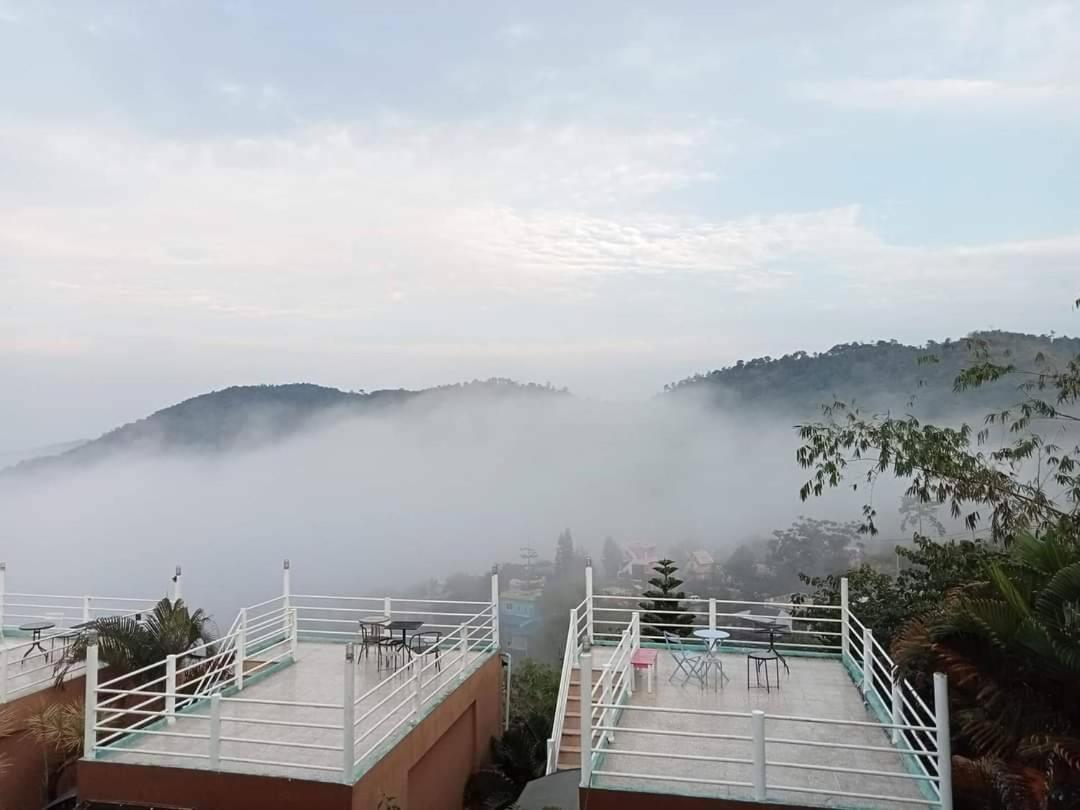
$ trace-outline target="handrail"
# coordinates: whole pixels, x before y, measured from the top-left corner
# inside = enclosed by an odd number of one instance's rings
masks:
[[[557,769],[559,750],[563,729],[570,682],[575,661],[577,657],[577,608],[573,608],[571,612],[564,649],[559,690],[555,714],[553,719],[552,736],[548,741],[547,751],[548,753],[546,774],[551,774]]]

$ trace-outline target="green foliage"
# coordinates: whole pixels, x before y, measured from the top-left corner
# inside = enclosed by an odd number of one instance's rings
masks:
[[[928,687],[931,673],[939,670],[949,676],[952,717],[957,738],[955,755],[958,788],[969,794],[974,806],[1025,807],[1073,807],[1080,801],[1080,707],[1074,696],[1080,673],[1080,624],[1076,615],[1080,604],[1080,544],[1067,523],[1037,537],[1028,533],[1019,534],[1007,554],[986,560],[985,577],[949,592],[945,598],[901,631],[891,648],[901,672],[919,686]]]
[[[860,537],[858,524],[799,517],[790,528],[775,531],[769,543],[766,563],[772,570],[774,581],[772,591],[777,592],[791,591],[797,588],[800,577],[804,575],[814,576],[847,569],[850,558],[848,548],[858,543]]]
[[[803,575],[802,580],[809,588],[810,596],[795,596],[796,601],[807,606],[798,612],[801,618],[825,620],[810,626],[823,631],[836,632],[835,611],[814,610],[813,606],[838,606],[840,602],[840,581],[843,576],[848,578],[851,609],[865,626],[873,630],[877,640],[886,648],[906,624],[939,604],[944,594],[955,588],[986,577],[989,565],[1005,555],[986,543],[970,541],[935,542],[926,537],[916,537],[912,548],[898,547],[896,551],[909,564],[894,577],[866,565],[840,573],[814,577]],[[822,643],[838,644],[836,637],[822,637]]]
[[[639,603],[644,612],[641,620],[645,632],[652,635],[660,635],[664,631],[682,636],[690,635],[694,619],[693,615],[681,613],[684,609],[681,600],[686,599],[686,593],[678,589],[684,582],[674,574],[679,570],[671,559],[659,560],[653,570],[658,574],[648,581],[652,587],[644,592],[642,596],[652,601]]]
[[[213,640],[212,620],[201,608],[191,613],[183,600],[172,601],[163,597],[141,621],[129,616],[116,616],[100,618],[88,624],[73,641],[58,670],[56,680],[59,685],[70,668],[85,659],[89,631],[96,631],[98,635],[99,660],[120,675],[163,662],[167,655],[182,655],[193,647]]]
[[[519,663],[515,662],[512,677],[510,707],[512,720],[554,716],[557,703],[561,672],[555,667],[527,657]]]
[[[1074,436],[1080,415],[1068,412],[1080,396],[1080,353],[1055,365],[1041,351],[1022,366],[1008,348],[997,346],[986,336],[964,341],[971,362],[956,375],[954,390],[963,392],[1013,379],[1021,400],[987,415],[984,428],[976,431],[966,424],[953,428],[921,423],[915,416],[868,415],[839,401],[824,408],[825,421],[800,425],[799,434],[804,443],[797,451],[797,463],[814,472],[799,492],[804,500],[842,483],[853,466],[871,488],[881,475],[892,475],[908,482],[907,496],[922,504],[947,504],[953,518],[962,518],[973,531],[984,521],[983,510],[988,510],[991,536],[1005,542],[1022,530],[1041,531],[1065,521],[1080,529],[1080,447]],[[865,530],[876,533],[874,507],[864,506]],[[996,433],[1000,444],[996,450],[982,450]]]
[[[546,741],[551,733],[551,717],[537,715],[527,718],[519,718],[511,722],[510,727],[498,738],[491,738],[491,765],[472,774],[466,785],[464,801],[465,810],[505,810],[512,807],[524,788],[527,782],[544,775],[546,768]]]
[[[558,537],[554,564],[554,572],[556,577],[563,578],[570,576],[580,568],[576,565],[577,557],[570,529],[565,529]]]

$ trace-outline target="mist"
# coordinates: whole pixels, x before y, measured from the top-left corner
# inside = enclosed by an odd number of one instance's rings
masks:
[[[282,559],[291,559],[295,592],[379,595],[457,571],[480,572],[499,560],[517,559],[520,546],[531,545],[550,556],[558,533],[569,526],[578,545],[598,556],[607,535],[619,542],[728,548],[787,525],[800,514],[856,520],[864,493],[841,492],[803,504],[797,490],[807,474],[793,461],[797,440],[790,418],[719,410],[686,397],[660,397],[640,403],[597,402],[569,396],[422,396],[401,406],[366,415],[332,413],[299,434],[274,444],[211,455],[172,453],[120,455],[99,464],[10,479],[0,486],[0,508],[7,530],[0,557],[8,562],[10,590],[148,597],[163,596],[174,565],[183,564],[185,596],[223,619],[242,606],[278,593]]]

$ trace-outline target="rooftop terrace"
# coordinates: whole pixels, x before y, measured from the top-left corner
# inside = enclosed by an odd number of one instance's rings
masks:
[[[706,642],[691,635],[670,645],[661,632],[680,630],[675,618],[652,618],[657,624],[643,626],[636,599],[593,594],[587,581],[587,597],[570,615],[560,697],[549,752],[548,771],[580,767],[582,788],[832,807],[869,808],[951,808],[947,695],[943,676],[936,676],[934,701],[927,702],[907,681],[894,679],[894,663],[848,607],[846,591],[839,607],[691,599],[680,613],[691,613],[695,630],[725,631],[728,635],[714,650],[708,677],[686,676],[675,660],[684,652],[706,654]],[[785,660],[769,662],[771,689],[764,688],[747,653],[769,653],[772,646]],[[644,670],[635,674],[633,659],[649,648],[657,650],[653,690],[648,692]],[[716,665],[722,665],[726,679],[716,677]]]

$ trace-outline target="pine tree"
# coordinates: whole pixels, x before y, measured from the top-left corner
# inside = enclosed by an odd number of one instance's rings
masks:
[[[686,637],[690,635],[694,619],[693,615],[680,612],[685,609],[681,602],[687,595],[679,589],[684,581],[675,575],[678,568],[671,559],[661,559],[653,568],[657,575],[648,581],[652,588],[644,592],[643,596],[653,601],[640,603],[641,610],[646,611],[642,617],[643,635],[659,637],[665,631]]]
[[[558,537],[554,566],[556,577],[561,578],[571,574],[575,566],[575,552],[573,540],[569,529],[565,529]]]
[[[607,579],[612,582],[616,580],[622,567],[624,558],[622,549],[616,543],[613,538],[609,536],[605,539],[602,552],[602,558],[604,573]]]

